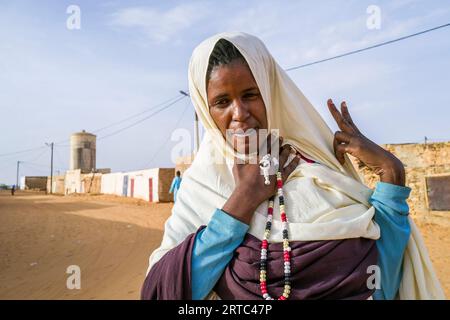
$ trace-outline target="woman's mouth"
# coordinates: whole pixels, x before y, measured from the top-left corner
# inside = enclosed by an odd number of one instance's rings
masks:
[[[241,129],[237,129],[232,131],[232,135],[235,137],[239,138],[243,138],[250,137],[257,134],[258,127],[254,127],[256,128],[250,128],[245,130]]]
[[[256,134],[256,130],[252,129],[253,130],[247,130],[247,132],[243,133],[239,132],[233,133],[234,136],[238,138],[244,138],[252,136]]]

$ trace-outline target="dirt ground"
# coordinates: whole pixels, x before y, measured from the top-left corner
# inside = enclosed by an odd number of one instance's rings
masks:
[[[170,214],[173,203],[154,204],[132,199],[101,195],[97,196],[51,196],[38,193],[18,192],[13,198],[9,192],[1,191],[0,199],[0,299],[138,299],[145,274],[150,253],[160,244],[165,220]],[[448,297],[450,293],[450,225],[447,218],[441,221],[427,220],[417,221],[425,240],[436,270]],[[81,271],[81,289],[68,290],[65,284],[69,275],[66,271],[69,265],[78,265]]]

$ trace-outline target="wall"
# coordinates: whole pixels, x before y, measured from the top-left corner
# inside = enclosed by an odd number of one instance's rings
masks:
[[[100,177],[100,192],[104,194],[114,194],[114,195],[131,197],[147,201],[158,202],[166,202],[173,201],[173,196],[168,193],[174,174],[174,168],[152,168],[154,169],[149,169],[127,172],[104,174]],[[152,184],[150,185],[150,178]]]
[[[82,192],[81,189],[81,172],[80,168],[75,170],[70,170],[66,171],[65,178],[65,187],[64,185],[65,194],[75,193],[79,193]]]
[[[173,194],[170,194],[169,192],[172,181],[175,176],[176,169],[172,168],[160,168],[159,171],[159,180],[158,178],[159,183],[158,188],[159,202],[172,202],[173,200]]]
[[[64,194],[65,192],[65,176],[53,176],[53,180],[52,193],[57,194]],[[51,178],[49,175],[47,178],[47,190],[49,193],[50,189]]]
[[[127,172],[128,177],[128,181],[127,196],[131,197],[145,200],[150,201],[150,178],[152,183],[151,187],[152,191],[152,202],[159,202],[158,187],[158,168],[153,169],[149,169],[130,172]]]
[[[390,144],[382,145],[385,149],[391,152],[399,158],[405,166],[406,174],[406,183],[412,190],[408,202],[412,215],[425,215],[435,213],[427,208],[427,189],[424,177],[436,175],[450,175],[450,142],[442,142],[440,143],[414,144]],[[369,187],[373,188],[379,179],[365,167],[360,165],[355,159],[352,159],[357,168],[359,169]]]
[[[101,193],[101,180],[102,174],[100,173],[91,174],[93,173],[89,174],[82,174],[81,177],[81,192],[84,193],[98,194]]]
[[[104,194],[123,195],[127,196],[126,195],[126,194],[127,193],[123,194],[123,184],[124,176],[125,174],[121,172],[116,172],[118,173],[103,174],[101,177],[101,188],[100,192]]]
[[[23,189],[28,190],[39,190],[43,191],[47,190],[47,177],[45,176],[25,176],[23,182]]]

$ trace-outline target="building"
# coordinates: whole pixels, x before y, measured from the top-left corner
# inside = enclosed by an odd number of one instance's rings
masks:
[[[65,176],[63,175],[56,175],[58,176],[53,176],[53,183],[51,187],[50,188],[51,182],[51,178],[49,175],[47,178],[47,191],[56,194],[64,194],[65,192]]]
[[[90,173],[96,170],[96,136],[83,130],[81,132],[75,133],[71,135],[70,140],[70,169],[71,171],[79,169],[82,173]]]
[[[397,156],[405,166],[406,176],[406,185],[412,189],[408,202],[411,214],[420,216],[427,215],[439,215],[441,211],[450,211],[450,142],[442,142],[438,143],[427,143],[419,144],[415,143],[397,144],[386,144],[381,146]],[[374,188],[379,178],[357,160],[352,159],[355,166],[359,171],[369,187]]]
[[[22,176],[20,180],[20,189],[23,190],[33,190],[46,191],[47,189],[47,176]]]
[[[111,194],[140,199],[151,202],[168,202],[173,201],[173,196],[169,192],[170,186],[175,174],[174,168],[154,168],[152,169],[148,169],[136,171],[105,174],[101,175],[101,193],[106,194]]]

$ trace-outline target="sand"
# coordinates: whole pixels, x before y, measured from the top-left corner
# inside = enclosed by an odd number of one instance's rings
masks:
[[[8,192],[0,191],[0,299],[138,299],[148,263],[148,256],[160,243],[163,232],[164,223],[170,214],[173,203],[153,204],[132,199],[101,195],[95,196],[53,196],[40,193],[19,192],[13,197]],[[450,224],[433,221],[417,221],[430,252],[431,257],[447,296],[450,296]],[[69,276],[66,272],[69,265],[78,265],[81,271],[81,289],[67,289],[66,282]]]

